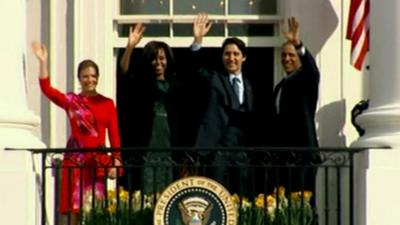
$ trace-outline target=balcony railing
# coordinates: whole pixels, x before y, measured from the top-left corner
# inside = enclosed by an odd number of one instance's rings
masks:
[[[237,216],[238,224],[316,224],[325,225],[354,224],[354,157],[365,149],[331,148],[196,148],[171,148],[165,149],[133,148],[105,149],[34,149],[30,151],[41,156],[41,188],[42,216],[41,224],[83,224],[88,225],[96,219],[96,224],[152,224],[154,207],[161,192],[173,182],[186,177],[207,177],[220,183],[236,198]],[[89,178],[90,194],[85,193],[84,185],[80,185],[78,204],[74,203],[69,196],[65,196],[75,183],[85,184]],[[123,161],[121,166],[115,166],[111,153],[116,151],[121,152]],[[65,158],[80,154],[87,158],[69,163],[65,163]],[[117,168],[116,172],[123,175],[113,180],[107,176],[113,168]],[[63,206],[68,211],[75,207],[76,214],[61,214]],[[250,214],[246,207],[258,210],[264,207],[257,216],[255,211]],[[99,198],[97,188],[98,184],[105,188]],[[295,210],[288,209],[295,204],[299,207]],[[49,205],[53,206],[53,212],[49,211]],[[108,154],[108,162],[103,163]],[[122,210],[129,212],[129,214],[123,214]],[[282,210],[287,207],[287,211]]]

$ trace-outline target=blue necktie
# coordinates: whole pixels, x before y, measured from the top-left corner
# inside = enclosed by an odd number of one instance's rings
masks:
[[[239,84],[240,82],[239,78],[235,77],[232,80],[232,86],[235,93],[240,103],[241,103],[240,100],[240,91]]]

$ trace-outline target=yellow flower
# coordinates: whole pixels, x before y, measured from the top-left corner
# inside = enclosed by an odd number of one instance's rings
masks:
[[[243,197],[241,198],[238,194],[234,193],[236,194],[231,195],[231,198],[237,210],[240,208],[245,211],[247,211],[247,209],[251,208],[252,204],[247,197]]]
[[[280,186],[279,187],[274,189],[272,197],[273,196],[275,198],[279,198],[279,208],[286,207],[287,207],[288,203],[288,199],[286,198],[285,191],[286,191],[285,188],[286,187]]]
[[[255,206],[258,208],[262,208],[266,207],[264,205],[265,200],[264,198],[264,194],[259,194],[255,199]]]
[[[272,195],[268,195],[267,198],[267,211],[270,215],[274,213],[276,208],[276,200]]]
[[[272,195],[268,195],[267,198],[267,207],[276,207],[276,200]]]
[[[276,208],[276,200],[274,196],[273,195],[269,195],[265,196],[264,194],[260,194],[255,198],[254,202],[256,207],[259,208],[265,208],[266,210],[269,214],[273,214]],[[266,205],[267,207],[264,206]]]
[[[141,191],[139,190],[137,190],[133,192],[132,195],[132,200],[141,199]]]
[[[235,195],[234,193],[231,197],[232,201],[236,204],[240,204],[240,199],[239,195],[235,193]]]
[[[129,198],[129,192],[123,189],[121,189],[119,193],[119,197],[121,202],[126,203],[128,202]]]
[[[309,202],[310,202],[310,200],[312,196],[312,192],[310,191],[304,191],[304,201]]]
[[[133,209],[135,212],[140,210],[141,208],[141,191],[139,190],[137,190],[132,193],[132,205]]]
[[[281,197],[285,197],[285,187],[281,186],[278,188],[278,196]]]
[[[115,204],[109,204],[108,208],[107,209],[108,212],[112,214],[114,214],[116,211],[117,205]]]
[[[298,192],[292,192],[291,195],[291,200],[294,204],[295,203],[300,201],[300,193]]]
[[[312,192],[310,191],[299,191],[297,192],[292,192],[291,194],[291,198],[292,202],[300,202],[303,197],[303,201],[307,203],[311,201],[310,200],[312,196]]]
[[[244,197],[242,199],[242,209],[246,210],[250,208],[252,205],[252,204],[249,200],[248,198]]]
[[[108,190],[107,195],[108,199],[111,200],[116,199],[116,191],[114,190]]]
[[[231,199],[236,209],[238,210],[240,206],[240,199],[239,195],[235,193],[236,194],[231,195]]]

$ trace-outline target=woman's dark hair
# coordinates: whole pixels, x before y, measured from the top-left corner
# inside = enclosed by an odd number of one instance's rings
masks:
[[[222,51],[224,51],[225,47],[230,44],[233,44],[237,46],[241,52],[244,58],[247,54],[247,51],[245,43],[240,39],[236,37],[232,37],[230,38],[226,38],[223,43],[222,46]]]
[[[153,69],[152,62],[157,56],[160,49],[163,49],[165,53],[167,62],[165,74],[165,79],[168,80],[174,75],[175,71],[175,63],[173,53],[169,45],[164,42],[158,41],[149,41],[145,46],[143,50],[142,60],[141,63],[146,74],[149,73],[154,75],[154,71]]]
[[[99,75],[99,69],[97,64],[93,61],[89,59],[88,59],[81,61],[78,67],[77,74],[78,79],[80,76],[80,72],[85,69],[91,67],[93,67],[94,68],[96,73],[99,77],[100,73]]]

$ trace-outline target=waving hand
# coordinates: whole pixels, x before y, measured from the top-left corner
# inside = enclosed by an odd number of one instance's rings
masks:
[[[120,66],[124,75],[128,72],[132,53],[133,50],[143,37],[143,34],[145,30],[145,26],[141,23],[136,24],[136,26],[132,27],[132,25],[131,28],[130,26],[128,40],[126,48],[123,54],[120,62]]]
[[[296,46],[301,44],[300,35],[300,26],[298,21],[293,17],[289,17],[288,20],[288,31],[283,33],[285,37],[287,40],[288,41],[292,43]]]
[[[139,23],[135,25],[137,26],[132,27],[132,25],[129,30],[128,43],[128,47],[134,48],[141,40],[143,38],[143,34],[145,30],[145,26],[141,23]]]
[[[39,61],[40,66],[39,67],[39,77],[42,78],[47,78],[48,76],[48,71],[47,67],[48,61],[48,52],[46,46],[40,42],[34,41],[33,43],[32,41],[31,47],[33,52]]]
[[[202,43],[202,39],[209,31],[213,23],[208,20],[208,15],[205,13],[201,13],[199,14],[198,14],[194,21],[193,26],[194,43],[200,44]]]
[[[43,62],[47,61],[48,57],[48,54],[47,49],[45,45],[39,42],[34,41],[31,45],[32,49],[32,50],[39,61]]]

